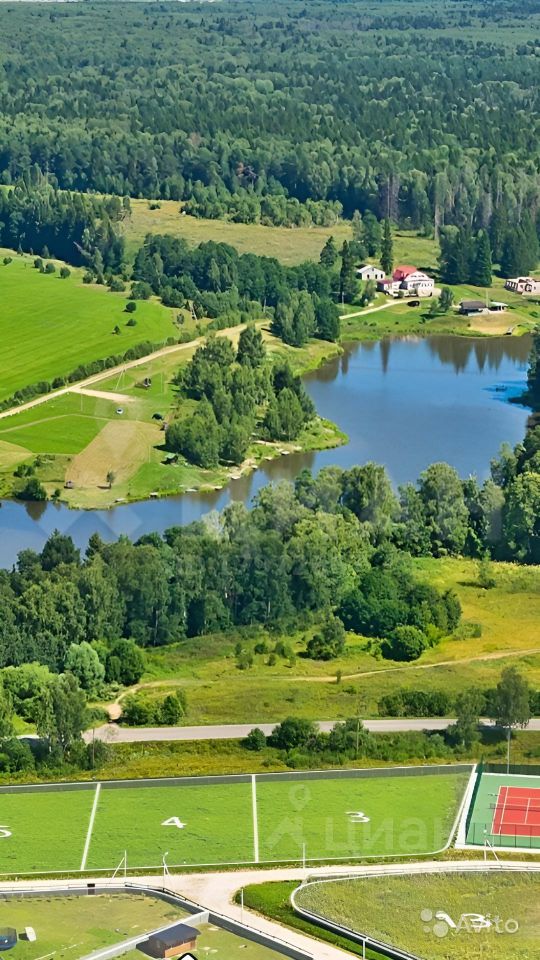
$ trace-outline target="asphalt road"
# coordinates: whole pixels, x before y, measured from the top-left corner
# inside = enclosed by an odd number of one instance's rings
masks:
[[[204,726],[129,728],[112,723],[95,728],[95,737],[106,742],[121,743],[160,741],[191,741],[208,739],[215,740],[240,739],[246,736],[255,727],[259,727],[266,735],[270,734],[277,723],[254,723],[248,724],[214,725]],[[364,721],[364,726],[371,732],[387,733],[424,730],[443,730],[456,721],[450,718],[385,718]],[[322,732],[329,732],[337,721],[321,721],[317,724]],[[528,730],[540,731],[540,718],[530,720]],[[92,737],[92,731],[87,731],[85,738],[89,741]]]

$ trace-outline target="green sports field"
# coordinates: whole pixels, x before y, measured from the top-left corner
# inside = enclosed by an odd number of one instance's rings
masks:
[[[112,872],[126,857],[128,869],[161,868],[164,860],[169,868],[281,861],[312,861],[427,854],[441,849],[448,842],[471,769],[460,771],[422,774],[422,770],[382,772],[345,771],[339,774],[264,775],[208,779],[116,782],[40,788],[3,789],[0,793],[0,875],[90,871]]]
[[[469,815],[466,839],[467,844],[478,846],[487,843],[499,848],[540,850],[540,776],[523,776],[512,774],[507,775],[483,772],[481,776],[478,788],[473,798],[473,805]]]

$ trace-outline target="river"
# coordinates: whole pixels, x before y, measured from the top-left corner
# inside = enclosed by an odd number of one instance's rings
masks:
[[[523,391],[531,341],[529,337],[508,337],[475,339],[439,336],[423,339],[411,338],[347,344],[344,354],[306,377],[305,384],[321,415],[335,422],[350,436],[349,444],[333,450],[295,454],[265,463],[257,472],[230,483],[226,489],[206,494],[192,494],[119,506],[110,510],[76,511],[57,504],[26,504],[4,500],[0,513],[0,566],[10,566],[22,548],[41,549],[48,535],[56,528],[71,535],[78,547],[84,548],[91,533],[97,531],[109,541],[124,533],[135,539],[144,533],[194,521],[213,509],[221,509],[232,499],[249,502],[257,491],[268,482],[294,478],[304,466],[316,471],[325,465],[336,464],[345,468],[371,460],[385,464],[394,485],[415,480],[430,463],[443,459],[456,467],[462,477],[475,473],[481,481],[488,476],[490,459],[496,455],[503,440],[513,445],[524,436],[529,409],[508,401]]]

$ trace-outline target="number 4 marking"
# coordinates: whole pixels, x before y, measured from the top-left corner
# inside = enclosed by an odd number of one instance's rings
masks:
[[[162,826],[173,826],[179,829],[183,829],[186,825],[185,823],[181,822],[180,818],[176,817],[170,817],[170,818],[162,822]]]
[[[12,836],[12,832],[5,826],[0,826],[0,839],[5,838],[11,837]]]

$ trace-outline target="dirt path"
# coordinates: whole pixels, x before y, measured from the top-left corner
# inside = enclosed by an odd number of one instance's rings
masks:
[[[371,314],[388,308],[397,304],[395,303],[406,303],[412,300],[423,299],[418,297],[418,295],[410,295],[412,296],[396,299],[391,299],[381,305],[346,314],[340,315],[340,320],[346,320]],[[439,296],[440,292],[440,288],[434,288],[433,296]],[[423,298],[428,300],[431,298]]]
[[[204,343],[205,337],[199,337],[189,342],[161,348],[140,358],[120,364],[115,367],[108,368],[80,381],[50,392],[25,403],[0,412],[0,420],[24,411],[31,409],[49,401],[73,392],[84,392],[80,389],[89,387],[96,383],[160,358],[166,356],[191,350]],[[245,328],[245,323],[238,326],[217,331],[217,336],[227,336],[235,342],[238,338],[241,331]],[[259,321],[263,324],[268,321]],[[97,393],[102,397],[101,391]]]
[[[71,392],[99,399],[103,399],[126,404],[135,402],[135,397],[129,395],[116,392],[95,390],[81,386],[76,386],[71,388]]]

